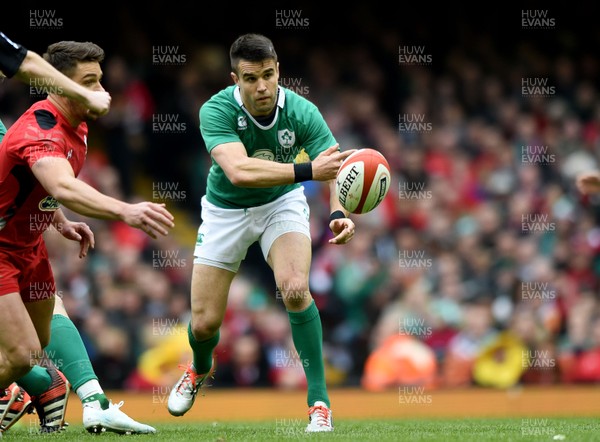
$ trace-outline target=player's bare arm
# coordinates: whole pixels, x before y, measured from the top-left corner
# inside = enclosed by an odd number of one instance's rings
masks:
[[[576,179],[576,185],[578,189],[581,193],[585,195],[594,194],[600,192],[600,171],[595,170],[593,171],[589,171],[583,172],[578,175]]]
[[[85,222],[76,222],[68,220],[61,208],[55,210],[52,224],[61,235],[67,239],[79,242],[80,246],[79,257],[81,258],[86,257],[90,247],[95,248],[95,240],[93,232]]]
[[[294,164],[288,163],[283,163],[248,157],[244,144],[237,142],[232,142],[219,145],[212,149],[211,154],[233,184],[240,187],[269,187],[294,183],[295,177]],[[326,181],[334,179],[339,168],[344,159],[355,150],[340,152],[337,144],[323,151],[312,163],[312,179],[318,181]]]
[[[96,116],[103,116],[109,111],[111,102],[111,96],[107,91],[91,90],[74,81],[56,69],[38,54],[32,51],[28,51],[27,54],[15,76],[22,81],[25,82],[32,78],[37,79],[52,79],[54,88],[66,97],[74,99],[84,104]]]
[[[122,220],[131,226],[141,229],[153,238],[159,235],[167,235],[170,228],[174,227],[173,216],[165,207],[165,205],[148,202],[129,204],[103,194],[84,182],[75,177],[70,163],[65,158],[45,157],[35,162],[32,168],[33,173],[44,188],[62,204],[73,211],[85,216],[102,219]]]
[[[329,227],[335,236],[329,240],[329,244],[346,244],[353,238],[355,230],[355,223],[349,218],[349,214],[347,210],[343,208],[337,196],[335,179],[333,179],[328,181],[330,197],[330,213],[338,215],[340,216],[330,220]]]

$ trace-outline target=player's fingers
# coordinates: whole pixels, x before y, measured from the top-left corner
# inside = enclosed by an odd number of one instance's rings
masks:
[[[82,241],[80,243],[80,250],[79,257],[82,258],[86,256],[89,249],[90,243],[88,239],[84,237]]]
[[[89,247],[94,248],[95,244],[95,239],[94,234],[87,224],[83,223],[82,223],[80,227],[80,233],[88,243]]]
[[[352,238],[353,234],[353,229],[352,231],[347,227],[345,227],[339,234],[330,240],[329,239],[329,243],[334,244],[344,244],[350,240]]]
[[[344,240],[345,237],[343,233],[340,233],[340,234],[333,238],[329,240],[329,243],[334,244],[344,244],[345,241]]]
[[[159,213],[166,218],[171,221],[175,220],[174,219],[174,216],[167,210],[165,204],[157,204],[155,202],[152,208],[155,212]],[[171,227],[175,226],[173,225],[175,224],[171,223]]]
[[[331,156],[339,150],[339,143],[336,143],[336,144],[329,147],[324,151],[319,155]]]
[[[91,248],[94,249],[95,247],[95,236],[91,230],[90,228],[90,230],[89,243]]]
[[[345,159],[352,154],[358,150],[356,149],[351,149],[349,150],[348,150],[341,152],[338,153],[338,157],[343,160],[344,159]]]
[[[333,231],[346,231],[352,234],[354,233],[355,227],[354,223],[351,220],[347,219],[337,219],[333,220]]]
[[[162,231],[165,236],[168,232],[168,229],[174,227],[174,223],[167,217],[161,213],[155,212],[150,212],[148,215],[149,219],[153,221],[153,227],[157,229],[161,229],[161,233]]]
[[[158,233],[165,236],[169,233],[167,228],[171,222],[163,216],[158,215],[154,212],[150,212],[144,220],[143,225],[147,226],[154,234]],[[156,236],[153,237],[156,238]]]
[[[142,222],[139,228],[155,240],[157,237],[157,236],[150,224],[146,222]]]
[[[77,225],[77,230],[76,235],[80,237],[78,239],[80,246],[79,257],[82,258],[86,256],[90,246],[91,238],[93,238],[93,234],[91,234],[91,231],[87,232],[84,228],[88,226],[84,224]]]

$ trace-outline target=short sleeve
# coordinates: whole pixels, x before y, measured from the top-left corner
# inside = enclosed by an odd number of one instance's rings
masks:
[[[200,126],[200,130],[208,152],[218,145],[226,143],[237,142],[241,141],[236,131],[236,127],[235,115],[227,112],[215,103],[209,101],[202,106],[199,114]]]
[[[27,49],[21,45],[14,42],[7,37],[4,33],[0,32],[0,70],[6,77],[11,78],[17,73],[21,65],[27,54]]]
[[[23,147],[20,151],[21,158],[27,163],[30,168],[39,160],[46,157],[61,158],[66,159],[63,148],[55,142],[48,140],[42,140],[29,144]]]

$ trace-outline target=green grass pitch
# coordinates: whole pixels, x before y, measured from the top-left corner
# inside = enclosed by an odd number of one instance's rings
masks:
[[[496,442],[529,441],[600,441],[600,420],[595,418],[550,418],[472,419],[463,419],[360,420],[346,420],[334,421],[335,429],[334,433],[316,434],[304,434],[305,421],[301,419],[284,419],[261,422],[250,422],[180,423],[153,424],[159,432],[152,435],[138,435],[130,436],[107,433],[95,435],[89,434],[79,425],[72,425],[59,434],[43,435],[36,433],[36,428],[23,425],[16,426],[4,434],[3,441],[17,440],[88,441],[104,442],[113,441],[144,441],[148,440],[173,442],[180,441],[213,441],[217,442],[234,441],[276,441],[299,440],[364,441],[417,441],[472,442],[492,441]]]

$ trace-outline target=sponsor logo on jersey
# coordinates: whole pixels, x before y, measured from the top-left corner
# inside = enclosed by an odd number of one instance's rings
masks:
[[[59,203],[54,197],[50,196],[47,196],[40,201],[38,206],[41,211],[54,211],[58,209],[59,207]]]
[[[275,155],[271,150],[265,149],[260,149],[256,151],[255,151],[252,157],[255,158],[271,161],[275,161]]]
[[[242,115],[240,116],[238,116],[237,121],[238,130],[243,130],[247,129],[248,124],[247,121],[246,116]]]

